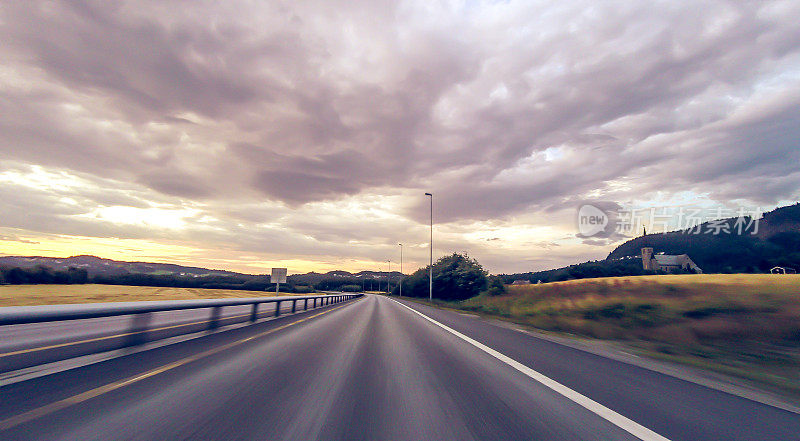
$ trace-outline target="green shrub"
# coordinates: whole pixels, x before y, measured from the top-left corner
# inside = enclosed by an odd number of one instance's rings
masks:
[[[488,289],[484,293],[490,296],[498,296],[503,295],[507,293],[507,289],[504,283],[503,284],[503,279],[497,276],[490,276],[488,279]]]
[[[442,257],[433,264],[433,298],[440,300],[462,300],[474,297],[487,289],[487,273],[477,261],[465,255],[454,253],[454,254]],[[429,267],[417,269],[412,275],[403,278],[403,294],[407,296],[427,298],[429,294]]]

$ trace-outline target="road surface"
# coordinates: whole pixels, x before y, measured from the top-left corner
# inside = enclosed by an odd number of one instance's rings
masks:
[[[565,346],[465,315],[378,296],[368,296],[358,300],[291,315],[89,365],[0,387],[0,440],[156,440],[179,439],[222,440],[617,440],[640,439],[700,440],[787,440],[800,438],[800,415]]]

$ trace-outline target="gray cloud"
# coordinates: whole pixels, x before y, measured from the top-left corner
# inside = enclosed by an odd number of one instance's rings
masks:
[[[140,176],[139,182],[155,190],[170,196],[176,196],[191,199],[203,199],[207,197],[211,194],[211,190],[203,178],[191,175],[175,170],[166,169]]]
[[[14,235],[6,235],[0,234],[0,241],[8,241],[24,243],[31,244],[38,244],[39,242],[29,240],[20,238]]]
[[[0,172],[13,164],[35,165],[81,177],[91,186],[38,192],[28,187],[2,193],[4,206],[24,214],[5,216],[0,225],[50,233],[122,237],[176,237],[174,233],[80,217],[98,207],[190,207],[198,212],[181,235],[194,243],[253,250],[267,246],[276,252],[324,259],[341,254],[371,260],[410,235],[422,235],[428,212],[424,190],[435,193],[436,221],[464,225],[495,220],[508,227],[521,217],[543,219],[526,225],[543,225],[548,214],[572,212],[583,201],[600,199],[620,204],[689,192],[723,203],[742,200],[770,206],[799,196],[800,124],[800,7],[792,1],[592,4],[591,15],[584,3],[512,2],[447,7],[409,2],[197,3],[65,1],[10,3],[0,5],[0,55],[5,61],[0,83]],[[342,207],[337,219],[324,218],[331,205],[351,201],[392,211],[392,231],[357,226],[365,220]],[[491,235],[470,246],[500,267],[530,265],[520,250],[504,259]],[[268,232],[261,221],[277,211],[281,220]],[[565,250],[555,260],[577,259],[574,249]],[[589,254],[604,245],[591,240]],[[456,238],[443,243],[459,250]]]

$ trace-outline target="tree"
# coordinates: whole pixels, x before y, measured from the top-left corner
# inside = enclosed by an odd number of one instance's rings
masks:
[[[40,284],[49,284],[56,283],[57,280],[55,271],[50,268],[43,265],[37,265],[33,271],[32,275],[33,283]]]
[[[488,279],[488,289],[484,292],[490,296],[497,296],[505,294],[507,290],[502,278],[497,276],[490,276]]]
[[[462,300],[476,296],[487,288],[487,273],[477,261],[465,255],[456,253],[443,257],[436,261],[433,266],[433,297],[440,300]],[[429,281],[428,276],[430,266],[419,269],[410,276],[406,277],[403,282],[403,294],[413,297],[427,298],[429,294]],[[394,287],[393,294],[398,294],[398,288]]]
[[[88,279],[88,272],[86,268],[82,268],[68,267],[67,273],[68,283],[73,284],[83,284],[87,283]]]
[[[10,269],[5,275],[6,282],[10,284],[25,284],[32,283],[31,279],[26,271],[20,268],[16,267]]]

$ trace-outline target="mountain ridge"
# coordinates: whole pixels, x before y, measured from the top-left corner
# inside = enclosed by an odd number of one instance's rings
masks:
[[[92,255],[78,255],[67,257],[23,256],[0,256],[0,267],[12,268],[16,267],[28,269],[43,266],[59,271],[63,271],[71,268],[86,269],[90,277],[103,276],[118,276],[131,274],[168,275],[191,277],[222,276],[232,276],[250,278],[258,278],[269,277],[269,274],[249,274],[225,270],[213,269],[175,264],[137,261],[122,261],[104,258]],[[312,284],[324,279],[337,278],[374,279],[390,277],[395,277],[401,274],[397,271],[388,272],[376,271],[363,271],[352,273],[342,270],[335,270],[324,273],[311,272],[289,275],[288,280],[298,282]]]

